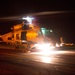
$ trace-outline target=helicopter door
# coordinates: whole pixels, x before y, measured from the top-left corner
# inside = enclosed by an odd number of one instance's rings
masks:
[[[27,37],[26,36],[27,32],[21,32],[21,40],[27,40]]]

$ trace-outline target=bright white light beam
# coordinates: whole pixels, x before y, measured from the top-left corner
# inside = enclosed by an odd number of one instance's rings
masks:
[[[35,18],[29,17],[27,15],[26,19],[24,16],[22,19],[26,20],[30,23],[28,24],[32,24],[32,20]]]

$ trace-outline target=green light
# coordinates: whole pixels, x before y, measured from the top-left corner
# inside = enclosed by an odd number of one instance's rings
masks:
[[[45,30],[42,30],[42,32],[45,36]]]
[[[41,28],[41,30],[44,36],[46,33],[46,28]]]
[[[41,30],[44,36],[45,35],[49,35],[54,31],[49,29],[43,28],[41,28]]]

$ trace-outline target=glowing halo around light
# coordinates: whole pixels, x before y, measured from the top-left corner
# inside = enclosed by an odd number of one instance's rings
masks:
[[[30,23],[28,24],[32,24],[32,20],[35,18],[30,17],[26,16],[28,17],[23,17],[22,19],[26,20]]]

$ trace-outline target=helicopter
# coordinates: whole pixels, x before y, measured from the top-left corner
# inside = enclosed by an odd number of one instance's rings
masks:
[[[53,32],[51,31],[50,33],[50,30],[45,29],[47,28],[42,28],[38,25],[35,25],[31,22],[35,19],[31,17],[28,17],[28,14],[30,16],[41,16],[45,15],[60,14],[69,12],[71,11],[48,11],[46,12],[41,12],[35,13],[31,13],[19,16],[10,17],[6,17],[0,18],[0,20],[14,20],[19,19],[17,20],[22,20],[24,21],[20,24],[15,25],[11,28],[12,30],[12,31],[3,35],[2,36],[3,41],[8,43],[16,45],[15,46],[15,48],[19,49],[21,45],[25,47],[24,51],[26,52],[31,50],[30,49],[34,47],[38,44],[42,46],[43,43],[44,45],[44,47],[47,43],[51,44],[47,46],[51,46],[50,45],[55,47],[56,43],[56,41],[52,40],[50,40],[52,39],[48,37],[43,33],[45,32],[49,33],[49,34]],[[27,17],[25,17],[26,15]]]

